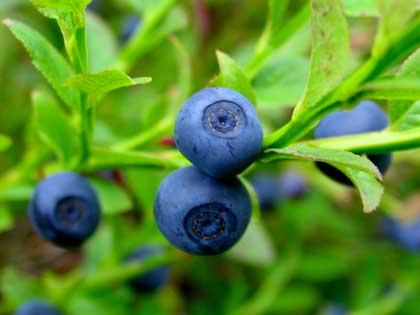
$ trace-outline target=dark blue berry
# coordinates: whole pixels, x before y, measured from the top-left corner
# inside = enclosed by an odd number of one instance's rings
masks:
[[[334,304],[332,304],[327,307],[324,314],[327,315],[347,315],[348,313],[342,306]]]
[[[19,308],[15,313],[15,315],[62,315],[62,313],[54,307],[51,305],[47,303],[42,301],[34,300],[35,301],[30,301],[25,303],[19,307]]]
[[[282,174],[278,180],[278,184],[281,195],[287,199],[296,199],[302,197],[306,194],[308,187],[306,179],[300,174],[294,171],[289,171]]]
[[[130,40],[132,36],[136,33],[139,28],[141,23],[141,18],[137,15],[129,15],[124,18],[122,27],[121,38],[121,42],[124,43]]]
[[[297,172],[292,171],[288,171],[279,176],[266,173],[260,173],[253,176],[251,182],[257,194],[261,209],[264,210],[270,210],[282,202],[291,199],[301,198],[307,192],[307,184],[305,178]]]
[[[261,210],[266,211],[264,210],[269,210],[273,209],[277,205],[278,205],[282,197],[278,186],[277,177],[266,173],[260,173],[255,175],[251,178],[251,182],[257,195]]]
[[[186,167],[172,173],[161,183],[156,197],[154,211],[156,222],[160,230],[170,242],[179,248],[192,254],[211,255],[222,253],[234,245],[242,236],[250,220],[252,208],[249,195],[243,184],[235,178],[220,180],[207,176],[194,167]]]
[[[395,218],[388,218],[385,222],[385,232],[388,236],[391,239],[399,244],[404,248],[410,251],[416,252],[420,252],[420,218],[405,222],[399,220]]]
[[[100,220],[100,205],[95,191],[86,179],[75,173],[67,172],[62,172],[51,176],[38,183],[29,206],[29,216],[36,231],[45,239],[61,247],[76,247],[81,245],[96,229]]]
[[[378,131],[385,129],[389,123],[386,113],[377,105],[373,102],[369,101],[363,101],[351,111],[339,111],[333,112],[325,116],[318,125],[315,130],[314,136],[316,139],[341,136],[364,133]],[[354,185],[342,172],[328,164],[320,162],[316,162],[317,166],[324,174],[337,181],[347,185]],[[378,168],[383,175],[390,166],[392,159],[392,153],[384,154],[371,154],[367,156]]]
[[[178,115],[175,125],[175,139],[178,149],[198,168],[203,172],[216,178],[229,177],[238,174],[247,168],[258,156],[262,148],[263,134],[261,124],[251,103],[242,95],[232,90],[224,88],[209,88],[200,91],[192,96],[184,105]]]
[[[90,11],[96,11],[100,10],[100,9],[102,5],[102,0],[94,0],[89,4],[87,9]]]
[[[155,268],[145,273],[138,277],[134,278],[130,280],[130,284],[133,289],[138,292],[149,292],[154,291],[160,288],[164,285],[169,281],[169,266],[165,265],[155,267]],[[164,251],[163,247],[157,246],[142,246],[137,249],[128,257],[128,261],[142,261],[146,259],[160,254]]]

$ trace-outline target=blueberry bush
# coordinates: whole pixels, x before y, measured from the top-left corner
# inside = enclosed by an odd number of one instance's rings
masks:
[[[0,314],[124,315],[129,314],[167,315],[243,315],[284,314],[419,315],[420,304],[420,1],[412,0],[0,0],[0,12],[0,166]]]

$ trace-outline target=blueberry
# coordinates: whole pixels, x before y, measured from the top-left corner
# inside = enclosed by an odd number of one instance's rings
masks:
[[[377,131],[387,128],[389,122],[386,113],[377,105],[371,101],[363,101],[351,111],[335,111],[325,116],[318,125],[315,130],[314,136],[316,139],[349,135]],[[352,186],[352,182],[340,171],[329,164],[318,162],[315,164],[326,175],[335,180],[344,184]],[[384,154],[371,154],[367,156],[378,168],[383,175],[390,166],[392,159],[392,153]]]
[[[140,17],[137,15],[129,15],[124,18],[122,27],[121,38],[121,42],[124,43],[130,40],[132,36],[136,33],[140,26],[141,22]]]
[[[396,219],[397,218],[388,218],[385,222],[385,232],[388,237],[393,240],[399,244],[404,248],[410,251],[416,252],[420,252],[420,218],[415,219],[411,221],[404,222]]]
[[[29,206],[29,216],[36,231],[45,239],[61,247],[76,247],[81,245],[96,229],[100,220],[100,205],[95,191],[86,179],[75,173],[67,172],[62,172],[51,176],[38,183]]]
[[[93,0],[88,6],[88,8],[87,6],[88,11],[99,11],[102,5],[102,0]]]
[[[196,93],[184,104],[177,117],[175,125],[175,139],[178,149],[198,168],[204,173],[217,178],[228,177],[238,174],[247,168],[258,156],[262,148],[263,134],[261,124],[251,103],[243,96],[237,92],[224,88],[207,88]]]
[[[257,194],[261,209],[264,210],[270,210],[272,209],[283,201],[290,199],[294,199],[302,197],[307,192],[307,184],[305,178],[297,172],[292,171],[284,172],[281,176],[265,173],[260,173],[255,175],[251,178],[251,182]]]
[[[349,313],[342,307],[342,306],[334,304],[332,304],[327,307],[324,314],[327,315],[345,315]]]
[[[305,195],[308,188],[306,179],[300,174],[294,171],[289,171],[282,174],[279,179],[278,182],[279,189],[283,197],[287,199],[297,199]]]
[[[34,300],[35,301],[30,301],[25,303],[19,307],[19,308],[15,313],[15,315],[61,315],[62,313],[54,307],[51,305],[47,303],[42,301]]]
[[[210,177],[201,172],[196,167],[186,167],[172,173],[161,183],[156,197],[154,211],[156,222],[160,230],[171,243],[181,249],[192,254],[211,255],[222,253],[234,245],[243,234],[250,220],[252,207],[249,195],[243,184],[235,178],[221,180]]]
[[[261,210],[265,211],[266,210],[270,210],[274,208],[280,202],[281,198],[281,194],[278,186],[277,177],[266,173],[260,173],[255,175],[251,178],[251,182],[257,195]]]
[[[166,265],[155,267],[155,268],[146,273],[145,273],[138,277],[130,280],[130,284],[133,289],[138,292],[147,292],[154,291],[158,289],[168,282],[169,278],[169,267]],[[150,257],[158,255],[162,253],[164,249],[159,246],[142,246],[137,249],[128,257],[128,261],[141,261]]]

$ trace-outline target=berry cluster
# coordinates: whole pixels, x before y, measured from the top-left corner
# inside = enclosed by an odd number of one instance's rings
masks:
[[[243,234],[250,220],[252,209],[250,197],[244,185],[235,176],[251,165],[260,154],[263,136],[261,124],[251,103],[242,95],[232,90],[224,88],[209,88],[196,93],[184,104],[177,117],[175,127],[175,139],[177,147],[195,166],[180,169],[170,174],[161,184],[156,197],[154,211],[156,222],[160,230],[170,242],[179,248],[192,254],[209,255],[222,253],[234,245]]]

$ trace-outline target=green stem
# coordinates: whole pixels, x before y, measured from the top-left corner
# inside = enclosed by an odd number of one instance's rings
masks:
[[[148,153],[135,151],[122,151],[100,148],[93,148],[91,152],[90,158],[81,170],[88,171],[95,171],[105,169],[140,167],[147,167],[160,168],[175,169],[189,165],[188,161],[178,152],[174,150],[168,151]]]
[[[304,105],[296,107],[291,121],[280,129],[267,136],[264,140],[264,148],[275,147],[283,147],[302,137],[317,124],[322,115],[357,97],[357,93],[363,84],[376,78],[407,56],[419,46],[418,36],[420,29],[420,19],[417,19],[400,37],[396,42],[391,45],[379,55],[373,56],[369,59],[357,70],[349,77],[342,82],[338,87],[334,89],[323,98],[314,106],[308,108]]]
[[[268,275],[255,295],[252,297],[236,311],[231,314],[234,315],[258,315],[266,313],[269,308],[271,307],[283,288],[284,288],[294,275],[299,262],[299,255],[295,252],[291,252],[285,259],[277,263]]]
[[[120,143],[114,145],[111,149],[120,150],[128,150],[137,148],[149,143],[157,139],[162,136],[171,132],[173,128],[173,117],[166,117],[159,122],[158,125],[146,131],[142,132],[135,136]]]
[[[362,309],[350,312],[350,315],[385,315],[394,314],[399,308],[405,300],[411,291],[412,290],[405,290],[401,288],[396,288],[386,295]]]
[[[326,138],[303,142],[304,143],[324,148],[351,151],[357,153],[369,153],[373,154],[378,153],[385,153],[393,151],[413,149],[420,147],[420,127],[415,128],[403,131],[393,131],[387,130],[380,132],[374,132],[354,135],[330,138]]]
[[[80,120],[80,137],[81,149],[79,161],[77,166],[80,167],[89,159],[91,141],[93,136],[94,121],[95,117],[93,108],[89,106],[88,101],[88,97],[86,93],[81,93],[81,104],[79,112]],[[75,56],[74,69],[76,73],[83,73],[87,71],[88,67],[87,49],[86,36],[86,28],[84,27],[77,30],[75,35],[76,39],[76,50],[77,52]]]

